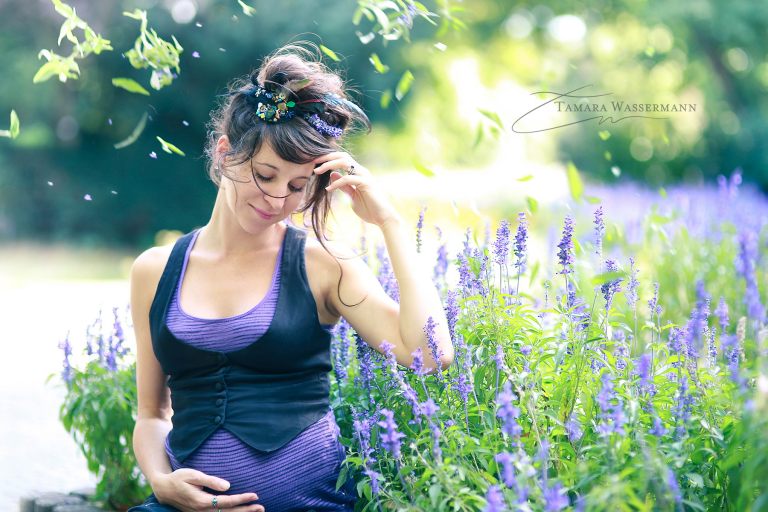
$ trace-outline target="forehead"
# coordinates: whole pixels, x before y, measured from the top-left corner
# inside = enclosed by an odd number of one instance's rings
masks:
[[[271,168],[276,167],[279,172],[286,172],[298,175],[306,175],[311,172],[313,165],[311,162],[302,164],[288,161],[281,158],[273,149],[269,143],[265,141],[261,146],[258,152],[252,157],[251,161],[255,164],[261,164],[266,167]]]

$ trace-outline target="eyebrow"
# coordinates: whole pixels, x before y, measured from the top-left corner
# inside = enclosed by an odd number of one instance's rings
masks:
[[[267,166],[279,172],[280,172],[280,169],[273,165],[269,163],[256,161],[254,159],[254,162],[258,164]],[[309,180],[311,178],[307,176],[298,176],[300,177],[296,177],[296,179],[305,179]]]

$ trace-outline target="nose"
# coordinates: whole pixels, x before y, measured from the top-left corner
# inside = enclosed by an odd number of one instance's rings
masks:
[[[262,194],[265,200],[270,206],[272,211],[282,211],[286,198],[278,198],[272,197],[266,194]]]

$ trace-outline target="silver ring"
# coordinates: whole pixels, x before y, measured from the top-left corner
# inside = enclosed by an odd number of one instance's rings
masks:
[[[355,174],[354,165],[351,165],[347,173],[347,175],[353,175]]]
[[[212,507],[215,508],[217,507],[217,496],[214,496],[212,499]],[[219,511],[220,512],[220,508]]]

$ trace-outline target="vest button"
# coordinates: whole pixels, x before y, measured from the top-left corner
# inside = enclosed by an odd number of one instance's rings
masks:
[[[221,391],[223,388],[223,383],[221,382],[217,382],[216,385],[216,389],[217,391]]]
[[[221,406],[222,405],[224,400],[221,398],[220,398],[216,400],[216,404],[217,406]]]
[[[217,415],[214,419],[214,422],[217,423],[221,423],[222,421],[222,417]]]

